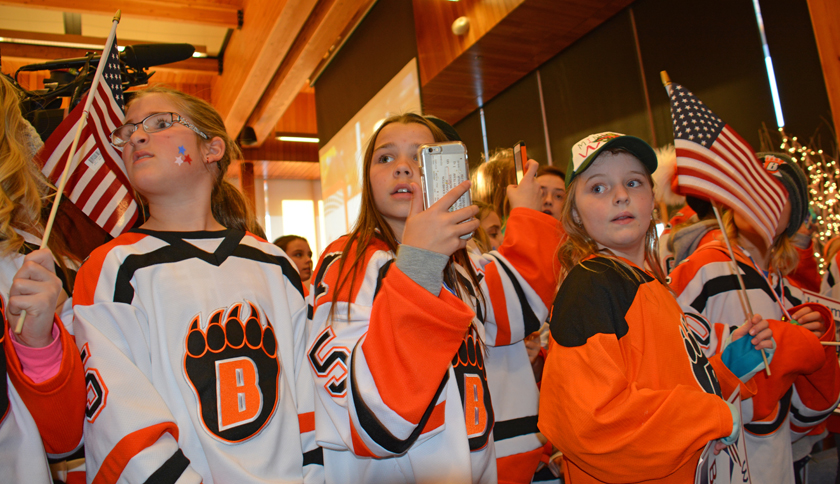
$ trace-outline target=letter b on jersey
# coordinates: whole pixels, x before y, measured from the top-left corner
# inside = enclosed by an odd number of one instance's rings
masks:
[[[216,362],[216,371],[218,415],[218,422],[219,430],[224,430],[253,421],[259,415],[263,402],[263,397],[258,385],[258,375],[255,363],[249,358],[242,357]]]
[[[471,374],[464,374],[464,396],[465,416],[468,438],[478,437],[484,434],[486,430],[488,421],[487,409],[484,399],[484,388],[482,379],[479,375]]]
[[[281,370],[277,353],[277,343],[271,323],[266,319],[263,327],[259,309],[249,302],[250,313],[246,320],[243,316],[243,304],[235,304],[226,310],[220,309],[211,314],[206,328],[202,330],[199,314],[191,321],[185,344],[184,368],[186,375],[198,399],[200,417],[207,431],[220,440],[227,442],[240,442],[251,438],[259,433],[272,417],[279,397],[278,379]]]

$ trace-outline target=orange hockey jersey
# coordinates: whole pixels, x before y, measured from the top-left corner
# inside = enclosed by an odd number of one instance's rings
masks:
[[[541,388],[539,428],[566,457],[566,483],[645,482],[683,483],[692,482],[700,454],[707,442],[730,435],[733,430],[733,419],[728,406],[721,397],[721,385],[727,393],[737,388],[738,380],[717,358],[708,361],[686,327],[684,315],[668,289],[647,273],[634,266],[632,270],[604,257],[595,257],[574,267],[562,284],[555,300],[550,326],[554,344],[547,358]]]

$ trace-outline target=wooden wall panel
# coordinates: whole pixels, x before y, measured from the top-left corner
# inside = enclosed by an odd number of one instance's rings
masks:
[[[836,130],[840,125],[840,22],[840,4],[835,0],[807,0],[819,52],[835,129],[835,143],[838,139]]]

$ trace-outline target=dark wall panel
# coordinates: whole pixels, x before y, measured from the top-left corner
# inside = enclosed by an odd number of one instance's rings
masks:
[[[536,72],[532,72],[484,105],[486,128],[489,148],[491,152],[497,148],[512,148],[515,143],[522,140],[526,143],[528,157],[536,160],[543,164],[547,164],[547,156]]]
[[[660,71],[666,70],[673,81],[686,87],[751,144],[756,149],[759,145],[759,130],[764,122],[771,127],[775,127],[775,118],[754,11],[750,0],[705,0],[700,8],[697,2],[675,2],[671,0],[637,0],[631,7],[634,13],[653,112],[657,144],[662,145],[673,142],[673,138],[668,97],[660,81]]]
[[[565,170],[569,160],[572,145],[589,134],[607,131],[614,131],[634,135],[651,142],[650,128],[645,106],[644,93],[629,13],[626,9],[540,67],[552,154],[555,166]]]
[[[768,45],[773,60],[787,132],[803,139],[809,139],[817,133],[824,142],[832,139],[833,126],[826,88],[807,3],[805,0],[761,0],[760,4],[762,11]]]
[[[477,110],[464,118],[453,126],[460,136],[467,147],[469,163],[471,170],[479,165],[483,151],[483,141],[480,117],[479,111]],[[435,113],[426,113],[430,115]]]
[[[315,89],[318,133],[321,145],[328,141],[389,81],[417,54],[412,0],[386,0],[377,2],[316,82]]]

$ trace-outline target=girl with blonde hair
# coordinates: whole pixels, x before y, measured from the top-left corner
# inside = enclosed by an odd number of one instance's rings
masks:
[[[48,185],[33,161],[34,147],[38,145],[37,134],[21,116],[19,95],[13,84],[4,76],[0,76],[0,206],[0,354],[0,424],[0,464],[4,478],[12,482],[51,482],[48,458],[59,460],[72,454],[81,447],[85,389],[82,367],[71,332],[72,311],[65,259],[57,236],[52,237],[48,248],[39,248],[49,189]],[[17,325],[22,309],[28,312],[20,335],[11,330]],[[64,288],[56,272],[64,277]]]

